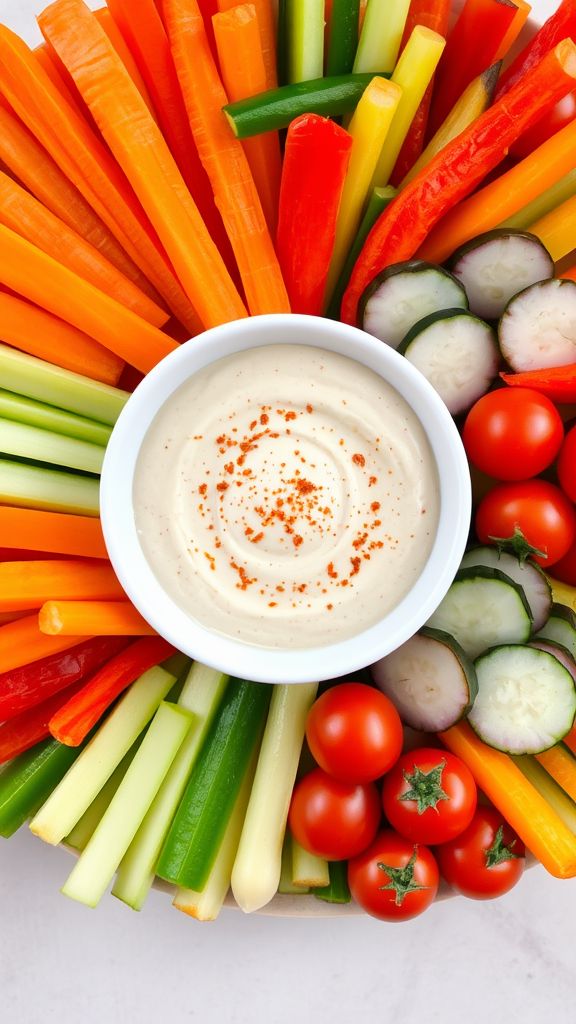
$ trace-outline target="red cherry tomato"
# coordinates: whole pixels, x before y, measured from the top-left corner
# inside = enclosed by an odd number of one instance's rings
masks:
[[[496,485],[480,502],[476,516],[476,532],[480,541],[489,544],[493,538],[511,538],[519,529],[529,544],[547,557],[535,556],[535,560],[546,567],[551,566],[565,555],[576,540],[576,509],[559,488],[543,480],[536,480]]]
[[[386,830],[379,833],[370,847],[348,863],[348,882],[353,898],[366,912],[379,919],[388,921],[407,920],[419,915],[428,908],[435,898],[439,881],[438,867],[431,850],[408,841],[391,830]]]
[[[446,751],[430,748],[417,748],[401,757],[395,766],[384,779],[382,797],[384,812],[391,826],[412,842],[431,844],[442,843],[454,838],[466,829],[472,820],[477,805],[477,791],[474,779],[467,766],[456,756]]]
[[[566,435],[559,456],[557,466],[558,479],[563,490],[572,502],[576,502],[576,425]]]
[[[570,585],[576,586],[576,544],[574,544],[563,558],[554,564],[553,571],[554,578]]]
[[[541,473],[554,461],[560,449],[564,435],[562,419],[553,403],[546,397],[533,390],[518,387],[493,391],[479,399],[469,412],[463,428],[463,442],[470,461],[485,474],[498,480],[525,480]]]
[[[516,885],[522,875],[525,864],[525,846],[498,811],[489,807],[479,806],[469,827],[457,838],[439,847],[436,853],[442,875],[450,885],[463,895],[473,899],[490,899],[503,895]]]
[[[313,705],[307,719],[306,734],[311,753],[324,771],[340,781],[360,783],[372,781],[384,775],[398,759],[402,750],[403,738],[402,724],[396,708],[384,694],[372,687],[361,683],[342,683],[324,692]]]
[[[381,819],[380,803],[377,789],[373,784],[359,785],[341,782],[332,778],[319,768],[305,776],[297,783],[293,793],[289,814],[289,827],[297,842],[308,851],[327,860],[345,860],[357,855],[369,846],[377,832]]]

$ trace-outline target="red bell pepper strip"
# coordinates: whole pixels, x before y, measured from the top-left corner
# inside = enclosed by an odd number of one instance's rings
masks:
[[[545,55],[563,39],[571,38],[576,42],[576,0],[562,0],[556,12],[548,18],[526,46],[518,55],[501,77],[497,88],[495,99],[499,100],[513,85],[542,60]]]
[[[277,252],[293,313],[322,315],[328,272],[334,245],[337,217],[352,146],[352,137],[331,120],[315,114],[304,114],[293,121],[288,129],[280,191]]]
[[[433,103],[429,124],[429,135],[433,135],[444,121],[459,98],[471,81],[495,62],[501,43],[517,13],[517,8],[511,0],[467,0],[460,15],[449,36],[436,73]]]
[[[26,710],[0,725],[0,764],[5,763],[44,740],[50,735],[49,722],[62,706],[68,702],[82,687],[84,683],[80,681],[61,692],[54,694],[40,704]]]
[[[159,637],[146,637],[132,644],[102,667],[75,695],[55,712],[49,723],[51,734],[60,742],[70,746],[78,746],[115,699],[142,674],[171,656],[176,651],[168,642]]]
[[[63,652],[0,674],[0,721],[5,721],[25,710],[39,704],[48,698],[91,674],[104,663],[117,655],[130,642],[122,637],[96,637]]]
[[[504,372],[499,375],[507,385],[528,388],[538,391],[558,404],[571,404],[576,403],[576,363],[563,366],[510,374]]]
[[[576,47],[571,40],[564,40],[503,97],[449,144],[407,185],[375,224],[359,256],[343,299],[341,314],[343,321],[356,324],[358,302],[365,288],[381,270],[394,263],[409,259],[414,255],[432,228],[449,209],[468,195],[490,171],[500,163],[514,140],[574,86],[576,75]]]

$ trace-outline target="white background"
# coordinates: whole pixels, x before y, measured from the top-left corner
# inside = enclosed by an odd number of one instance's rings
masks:
[[[517,889],[502,900],[483,904],[459,899],[433,907],[424,917],[403,925],[387,926],[365,917],[324,920],[282,920],[225,911],[217,923],[201,926],[173,910],[167,897],[154,892],[142,913],[136,915],[108,895],[95,912],[66,900],[58,892],[71,866],[69,854],[48,847],[23,830],[10,841],[0,841],[0,1021],[4,1024],[35,1024],[42,1022],[101,1024],[197,1021],[219,1024],[309,1024],[338,1024],[399,1021],[403,1024],[458,1024],[463,1018],[471,1024],[539,1023],[543,1020],[573,1021],[576,950],[576,882],[557,882],[538,867],[527,874]],[[32,13],[41,6],[33,0],[0,0],[0,18],[32,39]],[[551,11],[554,0],[533,0],[536,14]]]

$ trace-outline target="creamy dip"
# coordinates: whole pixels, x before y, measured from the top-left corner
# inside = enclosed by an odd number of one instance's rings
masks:
[[[433,543],[439,515],[439,490],[434,457],[417,416],[394,388],[365,366],[331,351],[299,345],[273,345],[226,356],[189,378],[160,410],[144,439],[135,473],[134,498],[136,524],[144,554],[162,587],[194,619],[213,630],[251,644],[268,647],[303,648],[332,643],[355,635],[377,622],[400,602],[422,572]]]

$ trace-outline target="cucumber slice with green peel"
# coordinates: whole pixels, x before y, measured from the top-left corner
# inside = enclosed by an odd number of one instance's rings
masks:
[[[504,229],[496,229],[477,236],[454,252],[447,262],[448,268],[465,287],[472,312],[484,319],[495,320],[500,318],[512,298],[527,287],[554,275],[554,264],[548,251],[537,237],[529,233]]]
[[[546,369],[576,363],[576,283],[570,280],[552,279],[537,283],[519,293],[511,300],[503,314],[498,327],[499,344],[504,357],[512,369],[517,372]]]
[[[548,749],[560,741],[571,730],[576,713],[576,688],[572,676],[553,654],[524,645],[502,645],[487,652],[475,662],[478,681],[478,695],[469,716],[469,722],[483,742],[499,750],[513,754],[534,754]]]
[[[550,615],[544,627],[539,630],[535,638],[558,643],[567,649],[572,657],[576,659],[576,615],[569,607],[555,603],[552,606]]]
[[[532,619],[529,605],[521,587],[504,573],[497,569],[486,566],[475,566],[460,570],[442,602],[427,623],[428,627],[444,631],[455,638],[470,658],[475,658],[490,647],[508,643],[523,643],[529,639],[532,628]]]
[[[500,356],[493,328],[466,310],[455,308],[432,313],[415,324],[402,341],[398,349],[429,381],[445,403],[449,411],[454,415],[467,411],[478,399],[484,395],[497,375]]]
[[[419,731],[436,732],[448,729],[471,710],[477,691],[476,673],[472,661],[453,637],[439,630],[424,628],[399,648],[373,665],[371,671],[375,683],[395,705],[404,724]]]
[[[549,617],[552,607],[552,591],[547,579],[540,567],[534,563],[527,560],[521,562],[514,555],[504,551],[500,552],[496,547],[486,546],[480,546],[469,549],[464,555],[461,564],[461,568],[469,568],[480,565],[498,569],[503,572],[515,582],[522,587],[531,611],[534,631],[541,629]]]
[[[363,329],[392,347],[397,348],[413,325],[429,314],[441,310],[456,308],[468,309],[468,301],[465,290],[458,280],[442,267],[420,260],[412,260],[392,265],[377,275],[366,289],[360,300],[359,319]]]
[[[60,782],[70,767],[81,753],[82,748],[70,748],[52,739],[49,739],[20,755],[7,764],[0,775],[0,836],[8,838],[16,832],[26,820],[34,814]]]
[[[555,657],[568,671],[576,684],[576,661],[571,655],[567,649],[560,644],[536,639],[532,639],[529,644],[530,647],[545,651]]]

